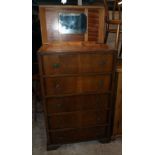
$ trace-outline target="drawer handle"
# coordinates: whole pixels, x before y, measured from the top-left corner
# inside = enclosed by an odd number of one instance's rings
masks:
[[[52,64],[52,67],[55,68],[59,68],[60,66],[60,64],[58,63]]]

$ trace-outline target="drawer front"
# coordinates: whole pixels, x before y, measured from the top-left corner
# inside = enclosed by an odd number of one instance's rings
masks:
[[[49,128],[52,129],[56,129],[71,128],[78,128],[76,127],[80,126],[80,120],[79,120],[80,118],[78,114],[79,113],[69,113],[67,114],[63,114],[53,115],[48,118],[49,124]]]
[[[83,110],[98,109],[105,109],[109,108],[110,102],[110,95],[104,94],[106,95],[102,95],[102,94],[100,95],[83,95],[67,97],[64,97],[50,98],[46,100],[46,106],[47,112],[48,114],[57,113],[66,112],[79,111]]]
[[[97,54],[92,53],[94,54],[71,54],[47,55],[43,55],[42,58],[43,70],[43,74],[47,75],[51,75],[58,74],[56,75],[63,74],[69,74],[88,73],[94,73],[111,72],[113,69],[113,55],[111,54],[103,54],[95,53]]]
[[[76,73],[80,72],[77,70],[79,69],[78,64],[78,55],[73,55],[65,54],[67,55],[63,54],[65,55],[60,54],[62,55],[46,55],[42,56],[43,66],[43,74],[49,75],[56,74],[67,74]]]
[[[46,95],[57,95],[64,94],[77,93],[79,89],[78,86],[79,88],[79,82],[77,77],[58,77],[54,78],[45,78],[45,91]]]
[[[92,140],[104,138],[106,137],[106,127],[102,127],[98,126],[100,127],[85,128],[81,129],[77,129],[62,131],[50,132],[50,137],[51,143],[58,144],[68,143],[72,142],[81,141],[89,140],[93,139]]]
[[[72,128],[85,127],[99,125],[103,125],[107,123],[108,121],[108,113],[109,111],[100,110],[96,110],[94,111],[86,111],[76,112],[61,114],[54,114],[50,116],[49,117],[49,128],[52,129],[57,129]]]
[[[80,79],[81,80],[81,84],[82,92],[100,92],[109,91],[111,88],[111,76],[109,75],[105,75],[103,76],[90,76],[88,77],[86,76]]]
[[[111,76],[109,75],[100,76],[102,75],[98,76],[92,76],[74,77],[63,77],[49,78],[45,78],[44,81],[45,87],[45,91],[46,95],[68,94],[75,93],[90,93],[101,92],[110,91],[111,87]]]
[[[98,110],[96,111],[87,111],[81,112],[81,124],[79,124],[83,127],[93,126],[98,125],[103,125],[107,123],[108,123],[108,115],[109,111],[104,110],[100,111]]]
[[[113,69],[113,55],[111,54],[84,54],[86,55],[81,55],[80,60],[80,72],[83,73],[93,73],[91,72],[95,73],[106,72],[111,72]]]

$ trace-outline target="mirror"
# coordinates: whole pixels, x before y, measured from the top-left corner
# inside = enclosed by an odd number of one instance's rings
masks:
[[[87,18],[85,14],[83,13],[59,13],[59,32],[62,34],[79,34],[84,33],[86,32],[87,24]]]

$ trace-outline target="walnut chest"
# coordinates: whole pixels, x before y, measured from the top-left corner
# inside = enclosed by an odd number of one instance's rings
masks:
[[[107,45],[102,44],[88,43],[84,43],[80,42],[76,43],[69,43],[71,42],[64,43],[62,42],[49,45],[43,45],[38,52],[38,56],[40,68],[40,75],[44,108],[45,120],[46,124],[47,140],[47,149],[53,149],[62,144],[76,142],[91,140],[109,141],[111,134],[111,129],[112,121],[111,123],[113,104],[113,91],[115,67],[117,52],[108,48]]]

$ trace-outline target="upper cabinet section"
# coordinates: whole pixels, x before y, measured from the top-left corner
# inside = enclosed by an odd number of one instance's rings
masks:
[[[104,39],[104,17],[105,13],[103,5],[95,4],[97,5],[84,5],[80,6],[76,5],[40,5],[39,8],[40,19],[42,38],[42,44],[49,44],[56,41],[85,41],[83,42],[93,41],[101,43],[103,43]]]

